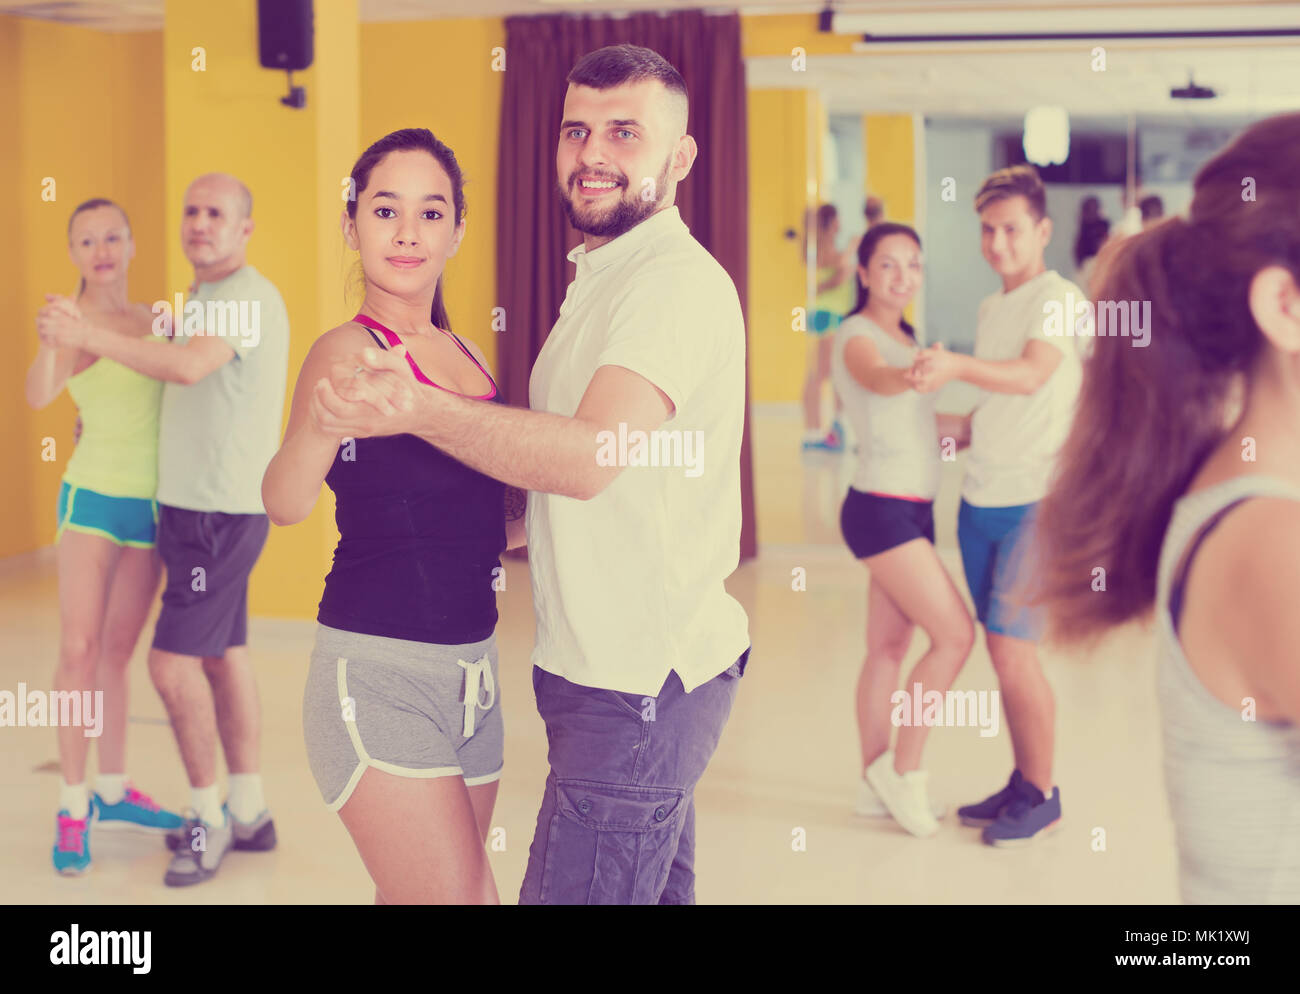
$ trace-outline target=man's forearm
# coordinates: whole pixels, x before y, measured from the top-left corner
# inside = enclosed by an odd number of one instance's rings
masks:
[[[523,489],[585,499],[601,489],[597,462],[597,427],[570,417],[463,398],[425,387],[430,393],[428,414],[418,436],[470,467],[507,484]]]
[[[1033,366],[1023,358],[1001,361],[976,359],[972,356],[962,355],[956,378],[988,391],[1007,394],[1031,394],[1041,385]]]
[[[161,343],[150,341],[148,336],[135,338],[97,328],[88,338],[83,348],[95,354],[115,361],[151,378],[170,382],[185,383],[192,381],[190,357],[183,354],[185,350],[170,343]]]

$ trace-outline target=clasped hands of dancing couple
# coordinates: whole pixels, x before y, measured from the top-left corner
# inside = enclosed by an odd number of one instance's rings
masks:
[[[904,379],[919,393],[932,393],[959,376],[959,365],[962,357],[960,353],[953,353],[946,350],[941,342],[936,342],[924,348],[917,349],[911,369],[904,374]]]
[[[387,350],[368,348],[331,364],[328,376],[318,380],[314,386],[309,410],[313,421],[322,432],[342,438],[361,438],[413,433],[437,415],[438,405],[451,395],[435,390],[421,390],[407,359],[407,351],[403,345]]]

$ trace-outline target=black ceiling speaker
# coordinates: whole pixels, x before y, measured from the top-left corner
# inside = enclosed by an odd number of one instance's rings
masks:
[[[258,0],[259,52],[261,66],[267,68],[293,71],[307,69],[313,62],[314,17],[312,0]]]
[[[1216,92],[1211,88],[1196,85],[1189,72],[1188,86],[1184,87],[1171,89],[1170,94],[1171,99],[1211,99],[1216,97]]]

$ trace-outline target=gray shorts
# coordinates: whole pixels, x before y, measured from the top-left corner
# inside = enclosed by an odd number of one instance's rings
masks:
[[[325,802],[335,811],[344,805],[368,766],[399,776],[418,778],[461,776],[469,787],[499,779],[503,764],[503,731],[495,635],[473,644],[448,646],[354,633],[319,625],[303,700],[303,724],[309,763]]]

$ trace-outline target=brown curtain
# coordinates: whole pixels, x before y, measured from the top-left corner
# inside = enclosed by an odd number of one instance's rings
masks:
[[[665,14],[639,13],[623,18],[556,16],[506,18],[506,62],[499,145],[497,291],[507,319],[498,348],[498,380],[508,403],[527,407],[529,377],[534,362],[556,318],[573,270],[565,256],[582,238],[567,222],[556,189],[555,157],[568,73],[581,56],[605,45],[631,43],[653,49],[674,65],[683,76],[689,92],[689,130],[700,152],[689,177],[677,188],[676,205],[694,237],[716,258],[734,280],[743,309],[747,304],[748,204],[746,90],[739,14],[707,15],[697,10]],[[742,499],[741,560],[754,557],[756,550],[747,374],[744,430],[740,460]]]

